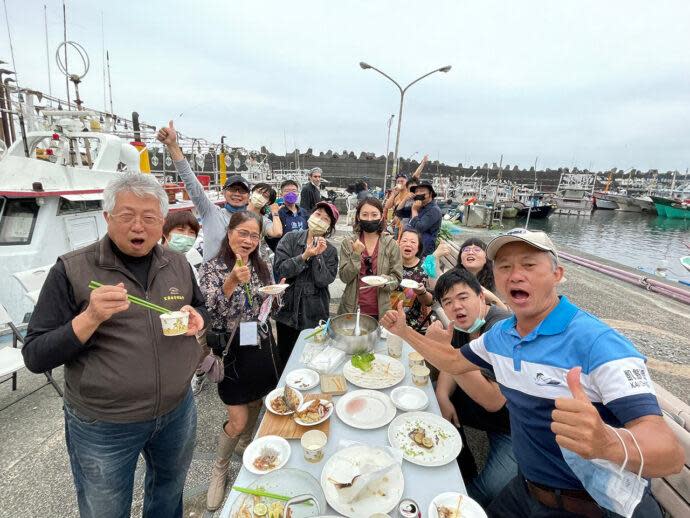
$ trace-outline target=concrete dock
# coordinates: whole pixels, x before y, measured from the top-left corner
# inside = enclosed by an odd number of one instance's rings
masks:
[[[0,478],[2,482],[2,496],[0,500],[0,518],[74,517],[78,516],[75,495],[64,438],[64,423],[60,398],[51,386],[42,386],[46,378],[24,371],[19,372],[18,391],[12,392],[10,382],[0,385]],[[690,401],[690,307],[662,296],[611,278],[583,267],[566,262],[566,280],[559,290],[581,307],[602,319],[631,339],[648,358],[652,378],[684,401]],[[197,398],[198,412],[198,431],[194,457],[185,488],[185,517],[219,516],[205,511],[206,490],[217,436],[226,411],[217,396],[214,384],[207,384]],[[140,460],[135,482],[132,516],[140,516],[143,498],[143,464]],[[336,307],[343,285],[337,280],[332,286],[332,308]],[[233,458],[230,474],[235,475],[240,466],[239,458]],[[467,232],[459,236],[461,240],[469,235],[488,236],[485,232]],[[62,384],[62,368],[55,371],[56,379]],[[339,236],[343,236],[344,228],[339,228]],[[581,251],[570,251],[582,255]]]

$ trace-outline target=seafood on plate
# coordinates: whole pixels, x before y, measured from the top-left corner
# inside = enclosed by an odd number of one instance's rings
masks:
[[[295,412],[295,418],[305,423],[315,423],[327,416],[332,409],[332,403],[318,399],[314,399],[304,408]]]

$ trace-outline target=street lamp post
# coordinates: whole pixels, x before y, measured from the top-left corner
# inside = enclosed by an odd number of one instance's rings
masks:
[[[383,185],[383,191],[385,195],[386,183],[388,172],[389,149],[390,137],[390,131],[394,114],[392,114],[388,120],[387,124],[388,128],[387,139],[386,150],[384,174]]]
[[[397,171],[397,161],[399,148],[399,144],[404,96],[406,92],[411,86],[425,78],[437,72],[441,72],[446,73],[451,70],[451,66],[449,65],[434,70],[421,76],[413,81],[403,88],[398,82],[384,72],[377,68],[364,62],[360,62],[359,65],[363,70],[372,69],[379,73],[396,85],[400,92],[400,100],[395,148],[393,163],[393,170],[391,174],[391,178],[394,178]]]

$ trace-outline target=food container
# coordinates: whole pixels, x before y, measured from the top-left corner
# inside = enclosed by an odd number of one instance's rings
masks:
[[[352,313],[347,313],[331,318],[328,328],[328,335],[332,341],[332,345],[350,355],[367,352],[372,352],[379,338],[378,327],[378,322],[373,318],[367,315],[360,314],[360,326],[361,334],[358,336],[354,336],[354,331],[356,319],[356,314]]]
[[[411,374],[413,383],[416,385],[422,386],[427,384],[429,380],[430,370],[429,368],[425,366],[416,365],[411,368]]]
[[[185,334],[188,330],[189,313],[178,311],[173,311],[173,312],[161,314],[160,317],[163,333],[166,336],[176,336]]]
[[[408,361],[410,369],[411,368],[417,365],[420,366],[424,366],[425,364],[424,359],[422,355],[416,351],[411,351],[408,356]]]
[[[396,359],[401,357],[402,353],[402,338],[391,333],[386,340],[387,344],[388,355]]]
[[[418,504],[414,500],[407,498],[401,500],[398,506],[398,516],[401,518],[421,518],[421,512]]]
[[[311,463],[317,463],[323,459],[324,451],[328,439],[326,434],[319,430],[311,430],[304,433],[301,438],[301,444],[303,451],[305,460]]]

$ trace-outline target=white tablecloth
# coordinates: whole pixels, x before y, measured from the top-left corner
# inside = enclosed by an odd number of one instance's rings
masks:
[[[437,467],[422,467],[404,460],[402,467],[405,483],[403,498],[411,498],[419,504],[422,515],[426,516],[428,507],[434,497],[443,492],[454,491],[466,494],[465,486],[456,461]],[[292,451],[286,467],[304,470],[319,480],[326,459],[337,450],[339,441],[344,440],[356,441],[371,445],[389,446],[387,435],[388,425],[374,430],[362,430],[353,428],[343,423],[334,411],[331,417],[329,436],[324,459],[316,464],[305,462],[299,440],[289,440]],[[305,344],[304,338],[313,330],[305,330],[300,335],[278,385],[283,387],[285,375],[294,369],[304,367],[300,360]],[[401,360],[406,370],[405,378],[398,385],[381,391],[388,394],[397,386],[413,385],[407,363],[407,354],[413,349],[404,341]],[[242,487],[247,487],[259,477],[242,467],[233,484]],[[429,399],[429,405],[425,411],[440,415],[440,410],[430,382],[423,388]],[[230,511],[235,500],[240,494],[233,490],[228,497],[221,512],[221,518],[230,518]],[[387,354],[384,341],[380,341],[375,351]],[[348,392],[360,389],[348,382]],[[328,505],[328,511],[321,514],[338,514]],[[319,392],[320,388],[318,384],[313,390],[307,392]],[[389,513],[392,517],[398,515],[395,509]],[[332,402],[337,403],[339,396],[334,396]],[[396,415],[403,413],[398,410]]]

